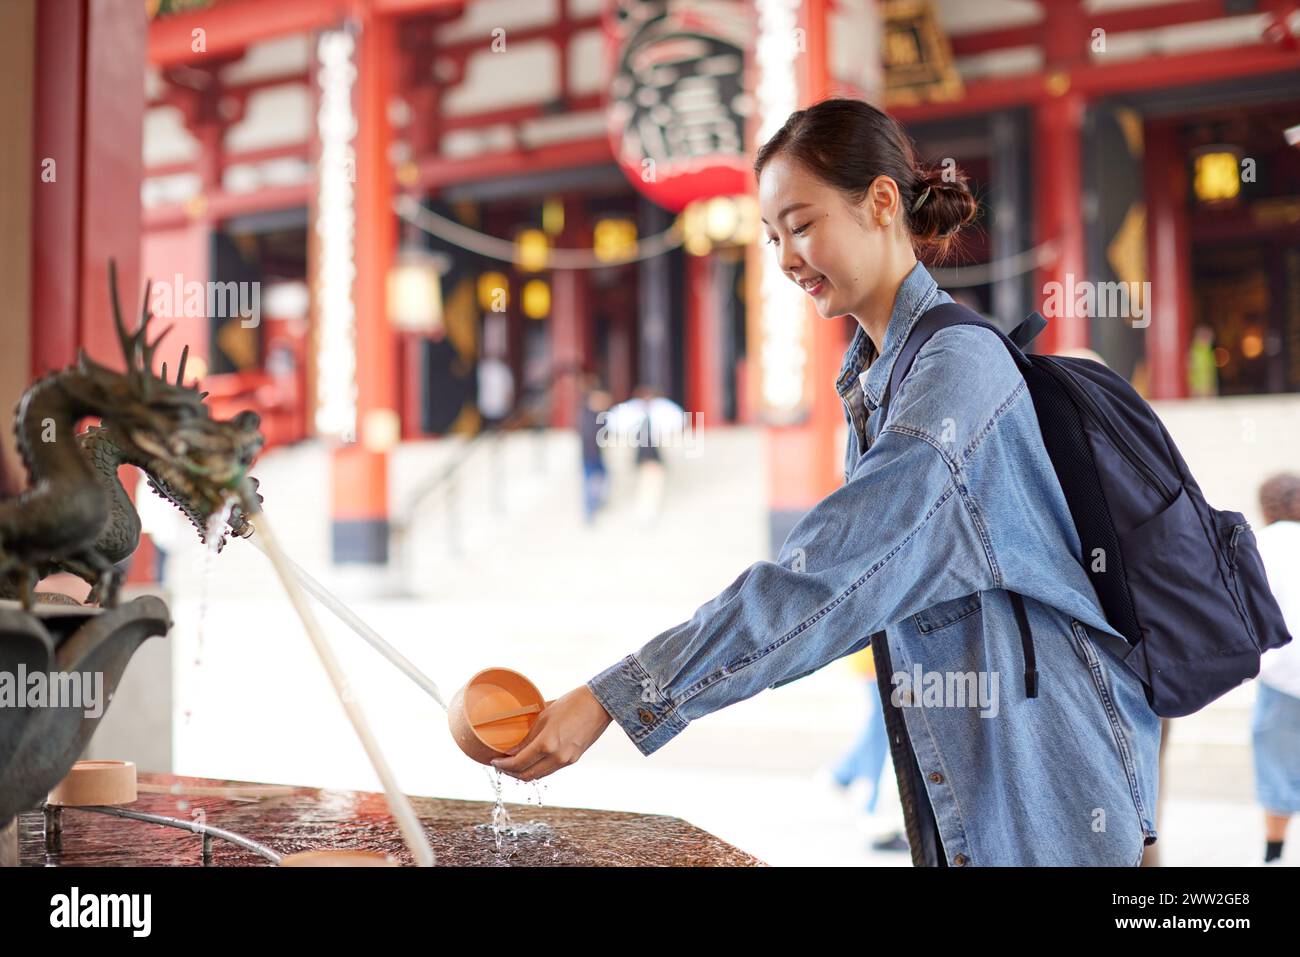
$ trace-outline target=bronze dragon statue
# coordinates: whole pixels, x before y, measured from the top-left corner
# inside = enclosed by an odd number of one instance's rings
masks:
[[[182,353],[175,383],[168,382],[165,362],[160,375],[153,374],[153,355],[170,326],[151,342],[147,337],[150,318],[148,284],[138,329],[128,334],[120,309],[114,263],[108,264],[114,321],[125,361],[125,373],[96,364],[83,350],[75,364],[41,378],[26,391],[17,407],[17,443],[31,486],[16,497],[0,501],[0,598],[19,598],[30,611],[39,579],[58,571],[69,571],[93,585],[88,601],[115,608],[122,579],[117,565],[137,548],[141,522],[117,475],[119,465],[131,464],[145,472],[154,491],[181,508],[205,541],[213,514],[221,514],[242,482],[262,443],[257,414],[244,411],[230,420],[214,421],[197,387],[183,384],[188,347]],[[227,520],[228,530],[243,537],[253,533],[245,515],[236,507]],[[78,435],[75,430],[80,419],[97,415],[101,423]]]

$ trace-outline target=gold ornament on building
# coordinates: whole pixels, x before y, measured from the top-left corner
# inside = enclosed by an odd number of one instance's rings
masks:
[[[954,65],[950,41],[939,25],[933,3],[928,0],[888,0],[883,5],[882,59],[885,77],[885,104],[891,106],[960,99],[964,92],[964,86]]]

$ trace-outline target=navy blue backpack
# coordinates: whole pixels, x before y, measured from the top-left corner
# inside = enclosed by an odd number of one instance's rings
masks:
[[[1094,585],[1108,623],[1125,636],[1130,646],[1124,662],[1143,681],[1150,707],[1163,718],[1190,715],[1259,672],[1261,653],[1292,640],[1268,582],[1252,530],[1242,513],[1210,508],[1166,429],[1147,402],[1123,378],[1099,362],[1083,358],[1028,354],[1024,350],[1048,323],[1038,312],[1030,315],[1009,336],[963,305],[946,303],[928,310],[915,324],[894,367],[882,403],[882,417],[921,347],[939,329],[954,325],[978,325],[999,335],[1026,380],[1047,450],[1072,515],[1082,547],[1079,558]],[[1011,593],[1025,652],[1027,695],[1037,696],[1032,639],[1020,596]]]

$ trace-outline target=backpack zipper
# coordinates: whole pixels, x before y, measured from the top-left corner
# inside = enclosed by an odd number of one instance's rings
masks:
[[[1228,547],[1229,563],[1229,567],[1235,571],[1237,567],[1237,548],[1238,540],[1243,532],[1252,528],[1249,522],[1234,523]]]
[[[1147,464],[1143,462],[1124,437],[1115,429],[1090,396],[1065,372],[1056,368],[1054,363],[1044,361],[1043,365],[1050,369],[1051,374],[1064,385],[1069,393],[1091,413],[1090,417],[1104,430],[1121,454],[1138,473],[1143,477],[1151,488],[1160,495],[1163,501],[1168,502],[1173,496]]]

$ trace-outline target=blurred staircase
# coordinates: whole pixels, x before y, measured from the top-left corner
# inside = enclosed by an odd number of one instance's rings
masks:
[[[610,504],[587,526],[582,515],[582,476],[577,433],[557,430],[508,434],[466,461],[454,481],[412,515],[394,543],[405,589],[421,597],[479,598],[492,601],[554,599],[559,593],[573,600],[615,601],[639,595],[657,601],[703,601],[723,588],[750,563],[767,556],[766,460],[761,429],[729,428],[703,431],[698,448],[664,447],[667,475],[661,507],[655,520],[643,523],[636,511],[637,479],[633,448],[606,448]],[[404,446],[394,457],[392,500],[399,509],[410,499],[413,478],[437,469],[438,459],[455,453],[443,443]]]

